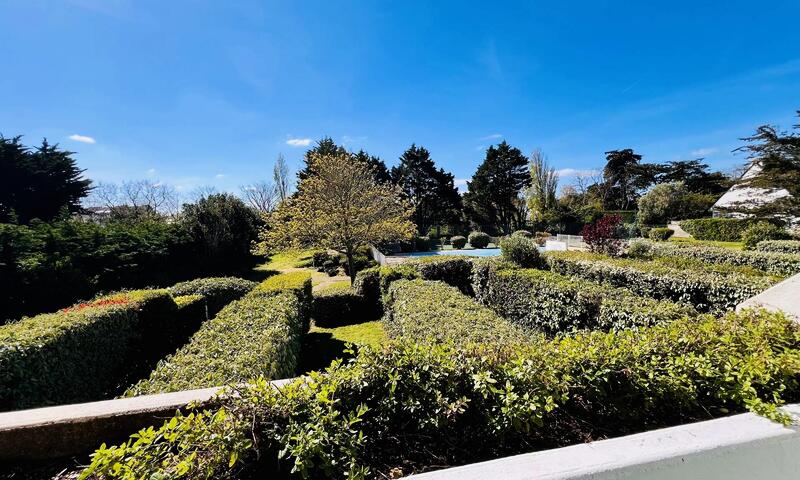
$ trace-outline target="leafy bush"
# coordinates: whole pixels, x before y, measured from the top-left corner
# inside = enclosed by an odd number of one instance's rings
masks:
[[[0,326],[0,410],[9,410],[47,405],[97,400],[114,394],[116,389],[128,379],[135,379],[142,363],[165,353],[176,327],[177,306],[166,290],[127,291],[56,312],[23,319],[17,322]]]
[[[512,233],[512,236],[519,237],[529,238],[533,238],[534,235],[529,231],[527,230],[517,230]]]
[[[545,232],[537,231],[534,236],[535,240],[538,245],[543,246],[546,244],[547,240],[551,238],[552,236],[549,232]]]
[[[360,271],[377,265],[377,263],[372,259],[370,250],[368,246],[361,246],[356,249],[353,258],[354,269],[356,273]],[[350,276],[349,266],[348,262],[343,257],[341,263],[346,275]]]
[[[219,408],[177,415],[159,428],[143,430],[118,447],[100,447],[84,475],[101,479],[164,478],[216,479],[289,476],[289,471],[307,478],[357,478],[388,477],[390,469],[405,475],[443,465],[455,465],[583,442],[588,438],[612,437],[750,410],[783,422],[791,421],[776,408],[782,403],[799,398],[800,334],[796,325],[782,315],[758,310],[716,319],[701,317],[633,331],[583,333],[553,341],[533,340],[527,345],[459,348],[449,345],[391,344],[380,351],[361,350],[355,358],[278,389],[264,382],[239,390],[238,395],[222,399]]]
[[[618,215],[606,215],[590,225],[585,225],[581,232],[584,241],[591,252],[602,253],[610,255],[617,255],[621,247],[621,242],[618,237],[617,230],[622,218]]]
[[[779,276],[790,276],[800,272],[800,259],[795,255],[780,253],[753,251],[740,251],[719,247],[675,243],[671,242],[668,243],[653,244],[653,253],[658,256],[690,258],[712,264],[726,264],[736,266],[746,266]]]
[[[646,241],[642,240],[633,240],[628,243],[627,256],[633,258],[644,259],[648,259],[652,257],[652,247],[650,243]]]
[[[423,342],[485,343],[504,342],[525,338],[524,333],[496,314],[491,310],[481,305],[455,288],[440,282],[417,280],[400,280],[391,284],[386,297],[384,323],[389,338],[403,338]]]
[[[301,271],[302,276],[288,273],[270,277],[242,298],[227,305],[211,320],[207,321],[185,346],[161,361],[148,379],[142,380],[128,390],[124,395],[132,396],[217,386],[245,381],[259,377],[272,378],[285,378],[295,375],[302,336],[307,330],[310,299],[310,277]]]
[[[721,241],[727,241],[736,242],[741,240],[742,233],[749,227],[759,221],[758,219],[744,218],[699,218],[701,219],[682,220],[679,225],[688,233],[698,240]]]
[[[524,268],[538,267],[541,263],[541,256],[539,251],[537,242],[530,238],[519,236],[504,237],[500,243],[502,258]]]
[[[665,241],[669,239],[674,233],[674,231],[668,228],[653,228],[648,232],[648,236],[651,240],[658,241]]]
[[[414,243],[414,247],[415,251],[423,252],[430,251],[432,246],[432,242],[430,238],[426,236],[421,236],[417,237],[414,237],[413,241]]]
[[[379,305],[369,303],[366,298],[349,285],[345,287],[330,287],[314,294],[312,317],[318,327],[334,327],[363,322],[368,319],[377,319],[380,315]]]
[[[551,270],[562,275],[574,276],[614,286],[623,287],[639,295],[689,304],[700,312],[721,313],[734,308],[738,304],[771,286],[774,282],[771,278],[674,269],[657,263],[635,260],[615,259],[598,255],[569,252],[550,252],[545,256]]]
[[[630,291],[577,279],[573,279],[551,272],[527,269],[505,268],[502,263],[488,261],[476,265],[474,287],[478,301],[504,318],[517,325],[538,330],[551,335],[578,329],[620,329],[653,325],[676,320],[688,315],[697,315],[693,308],[666,301],[658,301],[633,295]]]
[[[796,254],[800,254],[800,241],[796,240],[765,240],[757,243],[755,250],[762,252]]]
[[[209,278],[202,278],[179,283],[168,289],[171,294],[176,297],[191,295],[198,295],[202,298],[208,309],[208,316],[212,317],[222,308],[229,303],[240,298],[253,289],[258,283],[251,281],[235,277],[211,277]]]
[[[491,238],[489,235],[483,232],[476,232],[478,231],[469,233],[468,239],[470,246],[474,248],[479,249],[487,247],[490,242]]]
[[[450,241],[454,249],[461,249],[465,247],[467,242],[466,238],[462,236],[454,236],[450,238]]]
[[[768,222],[758,222],[748,227],[742,234],[741,238],[746,250],[754,250],[759,242],[769,240],[787,240],[791,238],[787,231],[784,229]]]

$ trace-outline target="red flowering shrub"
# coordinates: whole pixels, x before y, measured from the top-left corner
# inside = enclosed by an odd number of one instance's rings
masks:
[[[101,307],[115,305],[124,305],[129,303],[129,299],[124,297],[114,297],[101,299],[95,301],[82,303],[66,308],[62,309],[61,312],[67,312],[80,311],[89,308]]]
[[[621,246],[621,241],[618,237],[617,232],[618,228],[621,223],[621,217],[618,215],[605,215],[594,223],[584,226],[581,232],[584,241],[588,246],[589,250],[596,253],[602,253],[610,255],[616,255],[620,252]]]

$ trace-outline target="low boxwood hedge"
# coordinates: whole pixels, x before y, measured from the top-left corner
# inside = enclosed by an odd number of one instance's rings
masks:
[[[206,321],[189,342],[175,353],[162,360],[148,378],[137,383],[125,392],[125,396],[161,393],[216,386],[240,382],[259,377],[274,379],[294,376],[297,365],[302,336],[307,331],[311,284],[310,275],[301,272],[271,277],[242,298],[227,305],[212,320]]]
[[[518,341],[526,336],[523,332],[495,313],[453,287],[441,282],[418,280],[399,280],[392,283],[385,298],[385,308],[384,323],[387,334],[390,338],[403,338],[419,341],[466,343],[473,342],[487,344],[512,340]]]
[[[158,428],[144,429],[119,446],[99,448],[83,478],[113,479],[164,478],[220,479],[301,476],[305,478],[389,478],[427,470],[561,446],[728,415],[749,410],[786,423],[791,420],[776,407],[800,397],[800,327],[780,314],[749,311],[717,319],[701,316],[632,331],[583,333],[551,341],[536,340],[494,351],[475,346],[391,344],[378,351],[361,350],[355,358],[276,390],[264,381],[240,390],[213,409],[177,415]]]
[[[742,233],[749,227],[762,220],[746,218],[742,219],[736,218],[699,218],[679,221],[681,228],[698,240],[723,241],[737,242],[741,240]]]
[[[787,254],[800,255],[800,240],[765,240],[758,243],[755,248],[755,251],[775,253],[783,253]]]
[[[741,251],[720,247],[673,243],[657,243],[653,245],[652,253],[658,256],[688,258],[702,261],[711,264],[723,264],[750,267],[778,276],[790,276],[800,272],[800,257],[796,255],[785,253],[757,251]]]
[[[335,327],[377,319],[381,311],[375,303],[367,302],[366,297],[348,285],[342,286],[329,287],[321,291],[314,293],[312,317],[316,325],[320,327]]]
[[[103,297],[56,312],[22,319],[16,322],[0,326],[0,411],[102,399],[114,394],[128,381],[135,379],[141,365],[162,354],[175,337],[175,330],[180,329],[177,305],[167,290],[143,290],[125,292]]]
[[[475,265],[474,286],[477,300],[514,324],[538,330],[552,335],[579,329],[620,329],[654,325],[697,314],[693,308],[668,301],[640,297],[625,289],[594,283],[590,281],[566,277],[553,272],[529,269],[505,268],[502,262],[482,262]]]
[[[208,277],[179,283],[169,288],[169,292],[174,296],[200,295],[208,308],[208,318],[213,317],[219,310],[232,301],[240,298],[254,288],[258,284],[255,282],[235,277]]]
[[[637,295],[647,296],[659,300],[664,299],[691,305],[699,312],[721,313],[734,308],[738,304],[768,288],[776,282],[772,278],[687,270],[681,270],[664,266],[654,262],[612,258],[601,255],[576,252],[549,252],[545,257],[551,270],[562,275],[573,276],[614,286],[626,288]]]

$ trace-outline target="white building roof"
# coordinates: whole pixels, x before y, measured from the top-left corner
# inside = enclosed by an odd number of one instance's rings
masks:
[[[748,187],[736,184],[718,199],[712,207],[712,209],[720,209],[730,208],[738,206],[747,206],[754,207],[761,206],[790,195],[786,189],[772,190],[762,188]],[[744,180],[752,178],[760,173],[761,169],[761,165],[755,164],[746,171],[740,180]]]

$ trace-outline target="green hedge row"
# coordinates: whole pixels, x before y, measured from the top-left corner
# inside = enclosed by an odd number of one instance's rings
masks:
[[[355,289],[348,285],[344,287],[330,287],[314,293],[312,316],[317,327],[335,327],[377,319],[381,312],[377,304],[368,302],[365,296],[361,294]]]
[[[790,276],[800,272],[800,257],[794,254],[758,251],[742,251],[720,247],[673,243],[657,243],[653,245],[652,251],[656,256],[689,258],[702,261],[711,264],[723,264],[750,267],[778,276]]]
[[[383,320],[387,334],[390,338],[402,338],[424,342],[428,341],[462,343],[502,343],[525,338],[526,334],[495,313],[453,287],[437,281],[411,280],[399,280],[392,283],[385,298],[386,313]]]
[[[550,252],[545,257],[551,270],[562,275],[573,276],[628,289],[635,294],[649,297],[660,300],[664,299],[691,305],[699,312],[721,313],[734,308],[739,303],[759,293],[774,284],[774,280],[768,277],[759,277],[675,269],[652,262],[637,260],[616,259],[600,255],[575,252]]]
[[[311,296],[311,277],[307,273],[297,272],[278,275],[267,279],[242,298],[227,305],[211,320],[204,323],[187,344],[174,354],[163,359],[149,377],[134,385],[125,392],[125,396],[162,393],[242,382],[262,376],[266,378],[283,378],[293,376],[297,365],[302,336],[308,330]]]
[[[756,246],[756,251],[776,253],[783,253],[787,254],[800,255],[800,241],[796,240],[766,240],[759,242]]]
[[[53,313],[26,318],[0,327],[0,411],[101,399],[114,394],[124,387],[148,360],[162,354],[176,336],[175,331],[180,328],[177,305],[166,290],[143,290],[126,292],[105,297]]]
[[[625,289],[567,277],[553,272],[529,269],[504,268],[500,262],[476,262],[473,285],[478,301],[489,307],[502,317],[515,324],[541,331],[551,335],[578,329],[592,329],[615,330],[659,324],[698,314],[693,308],[668,301],[640,297]]]
[[[201,278],[179,283],[168,289],[174,297],[200,295],[208,309],[207,317],[211,318],[226,305],[233,301],[238,299],[253,289],[258,284],[255,282],[235,277],[211,277],[207,278]]]
[[[277,391],[265,382],[241,390],[239,396],[224,399],[217,409],[176,416],[159,428],[144,429],[120,446],[99,448],[84,476],[101,479],[166,478],[177,479],[286,478],[292,474],[306,478],[389,478],[421,471],[484,460],[707,419],[750,410],[787,423],[776,406],[800,398],[800,328],[781,314],[750,311],[717,319],[701,316],[646,328],[609,333],[591,332],[494,351],[439,345],[390,344],[379,351],[361,350],[356,357],[311,378],[301,379]]]
[[[737,242],[741,240],[742,233],[749,227],[764,219],[753,219],[747,218],[743,219],[733,218],[700,218],[680,221],[681,228],[698,240],[723,241]]]

